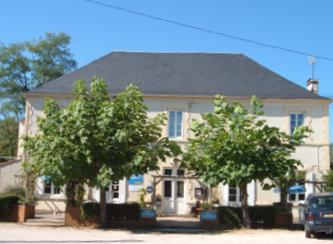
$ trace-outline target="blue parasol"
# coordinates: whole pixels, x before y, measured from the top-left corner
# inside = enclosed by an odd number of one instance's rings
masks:
[[[45,176],[45,175],[41,177],[44,182],[48,182],[52,180],[50,176]]]
[[[290,187],[289,186],[288,193],[292,194],[299,193],[304,193],[306,192],[306,188],[302,185],[294,185]]]

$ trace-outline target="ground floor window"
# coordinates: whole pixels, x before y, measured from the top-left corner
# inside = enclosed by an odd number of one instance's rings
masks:
[[[289,188],[288,196],[288,200],[291,202],[305,201],[305,181],[306,172],[304,171],[298,171],[296,174],[296,182],[293,186]],[[304,190],[302,190],[303,188]]]
[[[288,196],[288,200],[292,202],[303,201],[305,200],[305,192],[295,192],[293,193],[289,193]],[[297,183],[293,186],[301,186],[305,187],[305,183],[303,182],[298,182],[300,183]]]
[[[239,187],[235,185],[229,185],[228,196],[228,201],[231,203],[237,203],[241,202],[241,196]]]
[[[60,194],[61,190],[60,187],[55,186],[50,177],[44,177],[43,182],[43,193],[46,194]]]

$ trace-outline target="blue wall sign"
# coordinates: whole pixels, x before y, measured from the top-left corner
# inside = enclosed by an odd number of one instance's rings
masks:
[[[132,191],[138,191],[142,188],[143,188],[144,179],[144,175],[135,175],[131,176],[128,180],[129,190]]]
[[[153,191],[153,187],[151,186],[147,186],[146,190],[148,194],[149,193],[152,193]]]

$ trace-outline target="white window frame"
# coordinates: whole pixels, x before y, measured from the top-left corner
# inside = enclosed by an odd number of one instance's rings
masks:
[[[167,177],[170,176],[174,176],[174,172],[173,168],[169,167],[165,167],[164,169],[163,167],[163,176]],[[165,173],[166,170],[171,170],[171,174],[170,175],[166,174]]]
[[[112,200],[115,200],[116,201],[120,199],[120,180],[116,180],[118,181],[112,181],[112,183],[110,185],[110,192],[112,195]],[[118,195],[118,197],[114,197],[114,193],[117,193]],[[113,187],[118,187],[118,190],[114,190]],[[114,183],[117,182],[119,183]]]
[[[166,167],[164,167],[162,171],[162,175],[165,177],[176,177],[174,176],[180,177],[184,177],[186,174],[186,170],[183,168]],[[166,169],[167,170],[171,170],[171,174],[169,175],[165,174]],[[178,172],[179,171],[183,171],[183,175],[179,175]]]
[[[45,191],[46,181],[45,182],[43,179],[42,184],[43,195],[60,195],[61,193],[61,187],[56,187],[52,181],[48,182],[50,183],[51,192],[50,193],[46,193]],[[55,189],[58,188],[59,190],[59,192],[55,193]]]
[[[234,205],[237,204],[235,205],[241,204],[240,191],[239,187],[237,186],[228,186],[228,202],[230,205]],[[234,188],[236,192],[234,195],[235,195],[236,200],[234,201],[230,200],[230,194],[231,196],[230,192],[231,188]]]
[[[289,131],[291,135],[292,135],[294,131],[296,128],[305,124],[305,113],[303,112],[290,112],[289,117]],[[295,115],[295,126],[292,130],[292,124],[291,126],[292,120],[292,115]],[[303,117],[302,123],[300,124],[299,122],[299,118],[298,120],[299,115],[302,115]]]
[[[168,117],[167,132],[168,138],[173,139],[183,139],[184,135],[184,110],[171,109],[169,110],[168,111]],[[174,136],[171,136],[170,133],[170,114],[171,112],[175,113],[174,122],[175,122],[174,127]],[[181,121],[180,136],[177,135],[177,116],[178,112],[180,112],[182,117]]]
[[[306,192],[302,192],[304,193],[291,193],[293,194],[288,193],[288,198],[287,196],[288,202],[293,203],[301,203],[305,201],[307,195]],[[295,195],[295,200],[290,200],[290,195]],[[299,184],[301,183],[296,182],[298,183],[295,183],[295,185],[303,185],[305,188],[305,183]],[[299,199],[301,194],[302,196],[303,194],[303,199],[301,200]]]

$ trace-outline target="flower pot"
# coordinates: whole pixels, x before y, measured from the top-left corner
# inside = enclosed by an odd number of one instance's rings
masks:
[[[292,214],[287,212],[277,212],[275,215],[275,226],[281,228],[290,228],[292,224]]]
[[[84,226],[95,227],[100,225],[100,222],[99,218],[83,218],[81,214],[81,211],[80,207],[68,206],[66,207],[65,216],[65,225],[69,226],[73,226],[77,227]]]
[[[25,217],[26,219],[35,218],[35,205],[33,204],[25,204]]]
[[[140,220],[151,221],[156,221],[156,211],[154,209],[146,208],[141,208],[140,211]]]
[[[216,210],[201,210],[200,213],[200,224],[206,226],[214,225],[218,225],[219,224],[219,220],[218,211]]]

